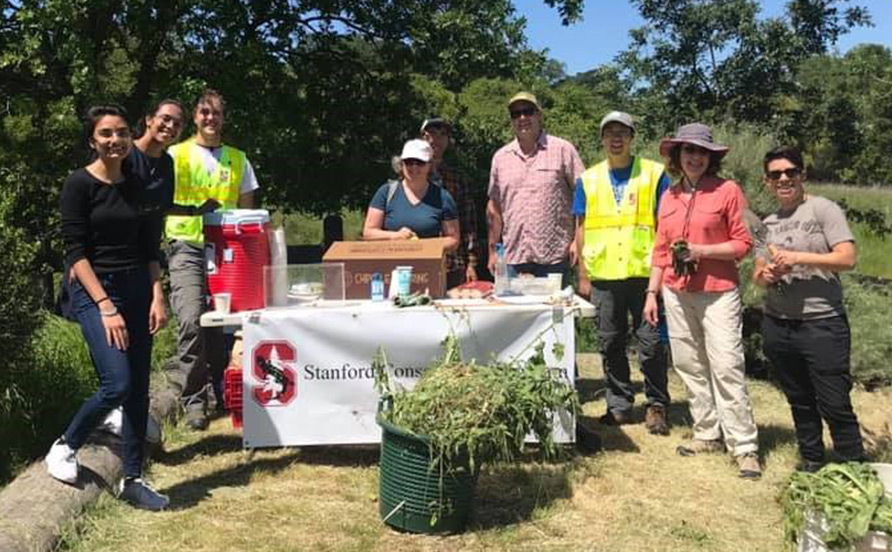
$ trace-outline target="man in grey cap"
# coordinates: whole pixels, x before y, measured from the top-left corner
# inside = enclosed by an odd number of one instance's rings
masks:
[[[600,139],[608,158],[584,172],[576,184],[573,212],[577,219],[576,242],[579,247],[579,295],[589,297],[596,307],[600,350],[607,386],[607,413],[600,419],[603,424],[616,425],[630,423],[634,396],[626,350],[630,314],[638,342],[639,364],[645,378],[646,411],[645,423],[649,433],[667,435],[669,431],[666,409],[669,403],[666,360],[658,329],[645,321],[642,316],[648,283],[659,199],[671,183],[662,164],[632,155],[631,146],[635,132],[634,119],[627,113],[614,111],[607,114],[600,123]]]
[[[454,251],[447,254],[447,287],[451,288],[466,282],[478,280],[477,269],[480,246],[478,228],[478,212],[475,195],[471,189],[468,181],[463,175],[444,162],[444,155],[450,144],[452,125],[445,119],[438,117],[432,117],[423,121],[420,130],[421,138],[429,143],[433,151],[429,180],[447,190],[455,201],[458,211],[460,231],[459,247]]]
[[[503,243],[509,274],[527,273],[539,277],[552,273],[566,274],[570,267],[576,264],[577,250],[575,245],[571,207],[575,183],[585,168],[574,146],[567,141],[544,132],[541,108],[535,96],[528,92],[520,92],[510,99],[507,106],[516,139],[501,148],[494,154],[491,167],[487,213],[489,224],[489,269],[494,272],[496,259],[495,246],[498,241]]]

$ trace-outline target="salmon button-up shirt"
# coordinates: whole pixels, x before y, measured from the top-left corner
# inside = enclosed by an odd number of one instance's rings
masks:
[[[738,260],[747,254],[753,243],[752,239],[744,223],[742,213],[747,204],[743,194],[736,182],[711,176],[703,176],[693,194],[683,192],[681,186],[675,185],[665,192],[660,201],[656,239],[652,259],[652,266],[664,268],[663,284],[675,290],[693,292],[721,292],[733,290],[740,282],[735,260],[699,259],[696,272],[692,276],[683,277],[677,276],[672,268],[671,244],[683,238],[690,244],[715,244],[731,242]]]

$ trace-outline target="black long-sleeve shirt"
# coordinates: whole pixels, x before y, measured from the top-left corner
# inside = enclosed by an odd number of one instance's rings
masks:
[[[119,183],[109,184],[102,182],[82,168],[73,172],[65,181],[60,199],[63,238],[65,243],[65,261],[68,266],[85,257],[96,273],[105,273],[131,269],[159,259],[160,231],[159,214],[139,208],[142,202],[142,184],[138,179],[130,177]]]

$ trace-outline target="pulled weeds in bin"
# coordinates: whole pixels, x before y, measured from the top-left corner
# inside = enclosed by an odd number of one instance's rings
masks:
[[[793,543],[797,540],[806,526],[808,514],[822,518],[827,527],[820,540],[833,549],[847,549],[867,534],[871,530],[881,531],[892,534],[892,500],[885,496],[883,484],[870,464],[860,463],[828,464],[816,473],[797,472],[792,475],[781,497],[784,513],[784,526],[787,539]]]
[[[559,452],[552,435],[555,412],[562,410],[575,415],[579,409],[579,402],[574,388],[546,365],[543,344],[539,344],[531,358],[523,362],[478,364],[462,360],[458,340],[451,334],[443,343],[443,355],[428,368],[411,391],[396,388],[384,351],[380,348],[373,362],[375,384],[384,404],[389,405],[381,414],[388,422],[405,431],[430,438],[431,466],[439,465],[448,472],[454,460],[467,457],[470,470],[475,473],[483,463],[517,462],[525,451],[525,437],[532,432],[539,441],[538,450],[544,459],[555,458]],[[563,353],[556,347],[556,355]]]

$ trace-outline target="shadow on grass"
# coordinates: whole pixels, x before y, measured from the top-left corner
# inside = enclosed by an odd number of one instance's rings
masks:
[[[757,424],[760,454],[763,455],[780,447],[785,445],[796,444],[797,441],[795,431],[789,427],[772,424]]]
[[[217,454],[236,451],[243,449],[241,435],[227,434],[216,434],[214,435],[209,435],[197,441],[178,449],[171,451],[163,451],[159,453],[155,461],[160,464],[168,466],[177,466],[188,462],[197,456],[201,455],[212,456]]]
[[[582,404],[603,398],[606,392],[606,381],[602,378],[598,378],[578,377],[575,382],[576,389],[579,399]]]
[[[301,464],[340,467],[370,467],[377,464],[380,456],[380,445],[340,445],[338,446],[311,446],[301,447],[299,459]]]
[[[283,457],[266,459],[253,459],[248,462],[180,483],[160,491],[170,496],[171,510],[181,510],[193,507],[205,499],[210,497],[214,489],[225,487],[238,487],[247,485],[255,474],[263,473],[274,474],[287,468],[298,460],[299,452],[295,451]]]
[[[340,446],[307,446],[299,448],[299,461],[304,464],[313,465],[322,465],[336,467],[366,467],[377,464],[379,456],[379,445],[342,445]],[[162,451],[154,461],[166,466],[175,466],[188,463],[198,456],[213,456],[218,454],[243,450],[242,439],[240,435],[217,434],[207,436],[200,440],[173,451]]]
[[[577,422],[600,436],[603,450],[608,451],[617,451],[635,453],[640,452],[638,445],[622,430],[621,426],[612,426],[601,424],[594,418],[585,416],[579,416]]]
[[[688,402],[685,399],[680,401],[672,401],[667,409],[667,414],[670,424],[671,425],[677,427],[690,427],[694,424],[691,416]]]
[[[572,486],[570,478],[573,467],[570,463],[559,465],[527,465],[485,469],[479,478],[470,526],[474,529],[488,530],[530,520],[538,508],[545,508],[558,499],[566,499],[572,497]]]

